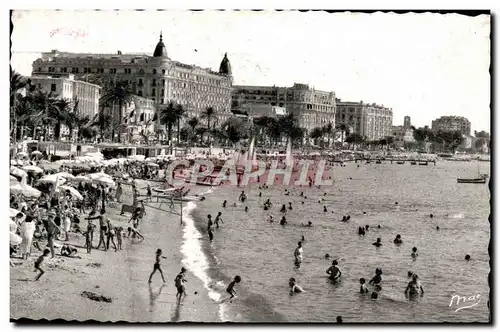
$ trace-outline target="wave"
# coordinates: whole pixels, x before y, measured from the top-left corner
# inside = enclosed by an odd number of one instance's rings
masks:
[[[190,201],[183,209],[184,220],[183,241],[181,248],[181,252],[184,257],[182,261],[183,265],[201,281],[208,292],[209,297],[216,302],[219,302],[222,294],[213,289],[214,281],[209,276],[207,271],[210,267],[208,258],[203,251],[201,241],[202,235],[195,226],[195,224],[192,213],[196,208],[197,206],[195,202]],[[223,322],[224,318],[222,306],[219,306],[219,317]],[[205,195],[214,192],[210,189],[202,194]]]

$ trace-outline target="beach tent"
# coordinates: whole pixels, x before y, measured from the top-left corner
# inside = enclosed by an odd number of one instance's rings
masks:
[[[15,176],[23,178],[27,176],[27,173],[21,169],[13,166],[11,166],[10,169],[10,174]]]
[[[37,198],[41,195],[40,191],[28,185],[19,183],[11,183],[10,188],[10,192],[14,194],[21,194],[27,197],[30,197]]]
[[[24,166],[22,169],[28,172],[41,173],[43,173],[43,169],[37,166],[31,165],[27,165],[29,166]]]
[[[62,191],[69,191],[69,192],[72,196],[73,197],[79,200],[83,200],[83,196],[79,193],[79,191],[72,187],[63,185],[57,188],[59,189],[57,190]]]

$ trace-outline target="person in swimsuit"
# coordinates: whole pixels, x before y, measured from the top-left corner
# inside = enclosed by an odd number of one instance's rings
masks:
[[[148,283],[150,283],[152,282],[152,278],[155,273],[158,270],[160,273],[163,281],[165,284],[165,280],[160,264],[161,258],[166,259],[166,257],[164,256],[162,256],[162,251],[161,249],[157,249],[156,253],[156,257],[155,261],[154,268],[149,278]]]
[[[381,239],[382,238],[377,238],[376,242],[372,244],[375,246],[378,247],[382,246]]]
[[[207,226],[207,230],[210,242],[211,241],[213,241],[213,236],[212,227],[213,223],[211,219],[211,215],[209,214],[207,215],[208,221]]]
[[[286,206],[287,205],[283,204],[280,210],[281,213],[286,213],[287,209],[286,210]]]
[[[44,253],[38,258],[34,264],[35,272],[38,271],[40,271],[39,275],[35,278],[35,281],[38,281],[43,274],[46,273],[42,269],[41,267],[45,257],[46,257],[52,252],[48,249],[46,249],[42,252]]]
[[[418,276],[415,274],[412,275],[412,280],[408,283],[407,287],[405,290],[405,294],[409,295],[410,296],[414,296],[419,294],[423,295],[424,291],[419,281],[418,280]]]
[[[369,292],[368,291],[368,290],[365,279],[364,278],[360,278],[360,293],[364,294]]]
[[[299,241],[298,243],[298,247],[296,248],[294,252],[295,263],[298,267],[302,263],[303,257],[303,253],[302,242]]]
[[[224,222],[221,216],[222,214],[223,213],[219,212],[218,213],[214,221],[214,222],[216,226],[216,228],[219,228],[219,221],[223,223],[224,223]]]
[[[382,270],[379,268],[378,267],[375,271],[375,275],[376,274],[369,282],[369,284],[374,285],[376,290],[381,290],[382,274]]]
[[[237,275],[238,276],[235,276],[233,280],[228,286],[226,290],[231,296],[231,298],[234,298],[236,294],[234,287],[236,283],[240,283],[241,281],[241,277]]]
[[[411,256],[414,260],[415,259],[418,257],[417,248],[418,247],[413,247],[412,250]]]
[[[186,278],[185,280],[185,275],[186,269],[183,267],[182,266],[180,273],[176,276],[175,281],[175,286],[177,289],[176,299],[179,301],[181,300],[182,295],[186,296],[186,292],[183,283],[187,282]]]
[[[143,240],[145,239],[143,235],[135,228],[131,227],[128,227],[128,232],[127,237],[130,237],[131,233],[134,239],[136,236],[142,239]]]
[[[280,221],[280,225],[284,225],[287,224],[287,221],[285,216],[284,215]]]
[[[402,238],[401,240],[401,235],[399,234],[397,234],[395,239],[394,240],[394,244],[399,245],[403,243]]]
[[[333,280],[337,280],[340,278],[341,274],[341,272],[337,266],[338,265],[338,261],[333,259],[332,264],[326,271],[326,272],[329,276],[329,279]]]
[[[304,292],[303,288],[296,283],[296,279],[294,278],[290,278],[289,281],[290,291],[290,295],[294,295],[295,293],[299,293]]]

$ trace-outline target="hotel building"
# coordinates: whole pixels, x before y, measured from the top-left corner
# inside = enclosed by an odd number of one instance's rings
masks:
[[[458,116],[444,116],[432,121],[432,130],[435,131],[441,130],[442,131],[460,131],[464,135],[470,136],[471,132],[471,123],[467,118]]]

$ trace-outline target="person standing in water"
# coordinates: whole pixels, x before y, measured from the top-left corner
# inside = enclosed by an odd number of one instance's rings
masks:
[[[418,280],[418,276],[415,274],[412,275],[412,280],[408,283],[407,287],[405,290],[405,294],[412,296],[419,295],[417,294],[423,295],[424,291],[423,288]]]
[[[244,191],[242,191],[238,198],[240,202],[244,203],[246,200],[246,196]]]
[[[339,279],[341,275],[341,272],[337,266],[338,265],[338,261],[333,259],[332,264],[326,271],[326,272],[329,276],[329,279],[335,281]]]
[[[222,214],[223,213],[219,212],[218,213],[214,221],[214,222],[216,226],[216,228],[219,228],[219,222],[225,223],[224,222],[221,216]]]
[[[303,288],[297,284],[296,279],[292,277],[292,278],[289,279],[290,293],[290,295],[294,295],[295,293],[299,293],[304,292]]]
[[[415,259],[418,257],[417,248],[418,247],[413,247],[412,250],[411,256],[414,260]]]
[[[211,215],[209,213],[207,216],[208,220],[207,227],[207,231],[209,236],[209,240],[211,241],[213,240],[213,236],[212,227],[213,223],[211,219]]]
[[[155,257],[156,257],[155,260],[154,268],[149,278],[148,283],[150,283],[152,282],[152,278],[155,273],[158,270],[160,273],[163,281],[165,284],[165,280],[160,264],[161,258],[166,259],[166,257],[164,256],[162,256],[162,251],[161,249],[157,249]]]
[[[376,274],[369,282],[369,284],[373,285],[377,291],[381,290],[382,275],[382,271],[380,268],[376,268],[375,272]]]
[[[303,253],[302,242],[299,241],[298,243],[298,247],[295,249],[294,254],[295,261],[295,265],[300,266],[301,262],[302,264],[303,257]]]

